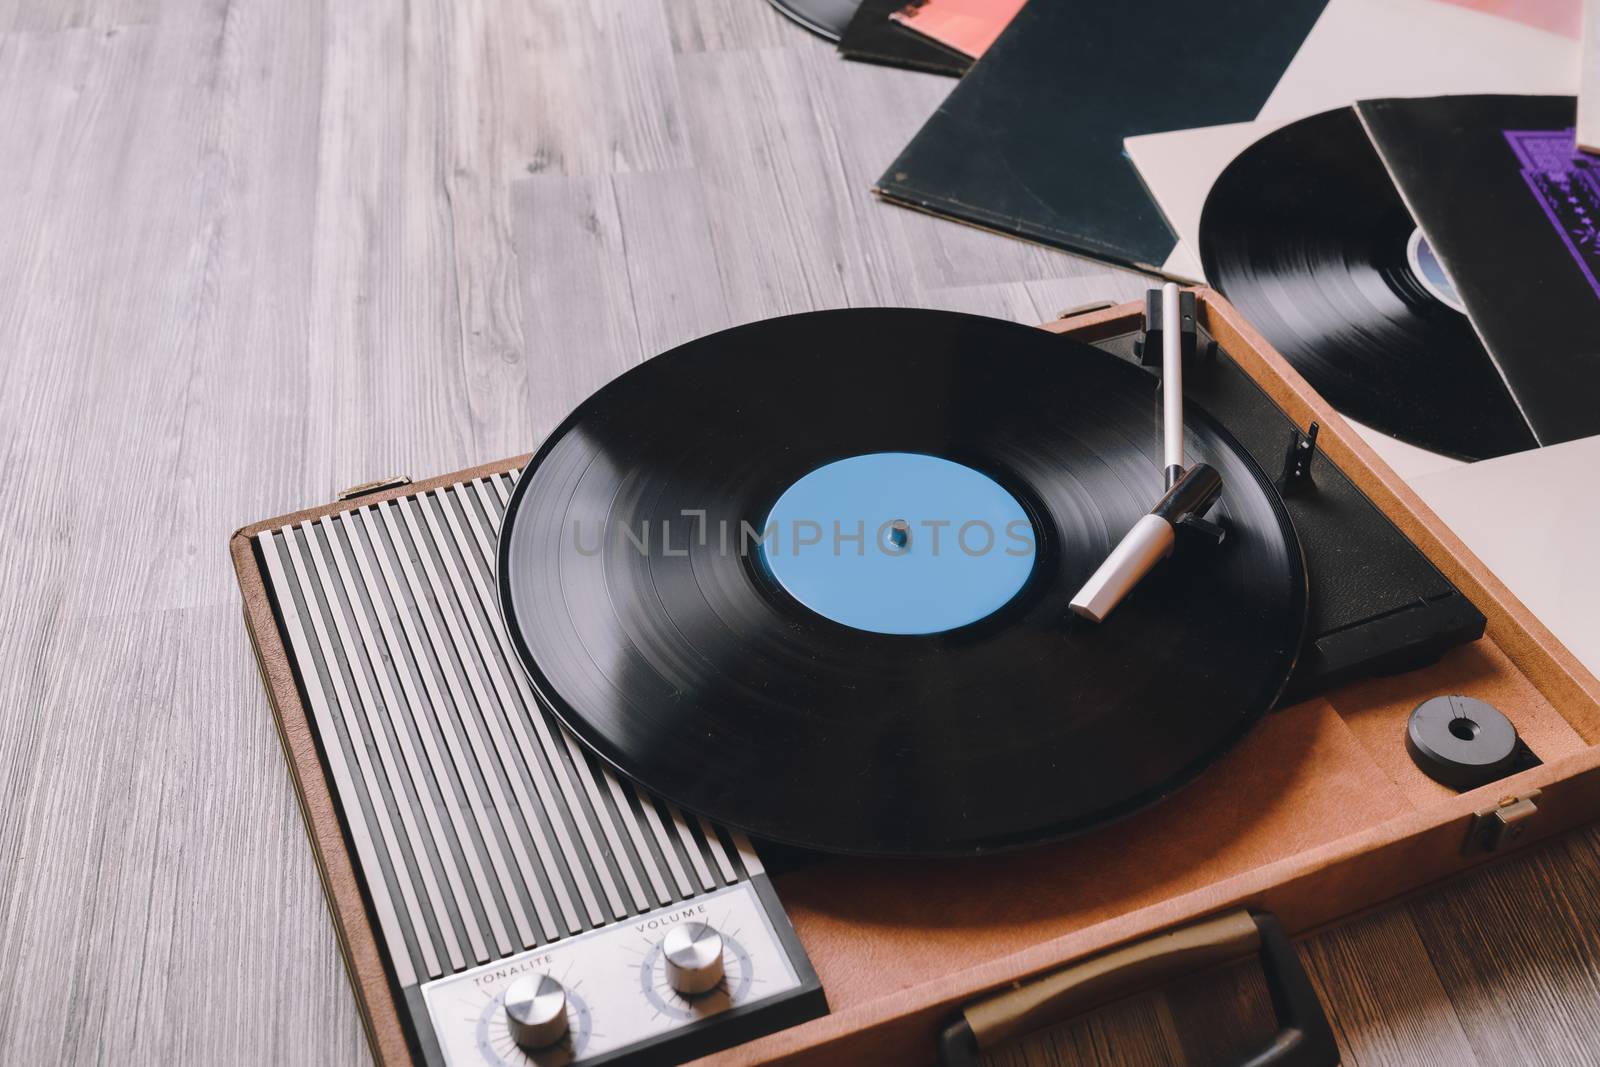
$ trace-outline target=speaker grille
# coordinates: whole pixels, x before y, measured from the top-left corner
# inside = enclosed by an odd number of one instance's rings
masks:
[[[289,654],[343,815],[345,828],[401,986],[445,975],[733,884],[761,870],[743,836],[687,815],[615,777],[538,704],[512,649],[498,609],[494,572],[497,531],[514,481],[511,474],[496,474],[349,510],[258,535],[257,544]]]

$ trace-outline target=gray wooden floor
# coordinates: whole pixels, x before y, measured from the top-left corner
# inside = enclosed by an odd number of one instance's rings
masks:
[[[873,202],[866,188],[951,85],[939,78],[848,64],[754,0],[436,0],[316,5],[295,0],[0,0],[0,1005],[0,1063],[362,1063],[367,1055],[243,629],[223,543],[236,525],[328,499],[339,487],[396,471],[426,476],[526,450],[581,396],[644,356],[709,330],[760,316],[842,304],[930,304],[1034,321],[1091,298],[1136,295],[1141,278]],[[1600,1058],[1600,838],[1588,833],[1308,942],[1304,954],[1332,1010],[1350,1064],[1568,1062]],[[1203,1063],[1241,1045],[1260,981],[1244,971],[1136,1000],[1036,1040],[1005,1062]]]

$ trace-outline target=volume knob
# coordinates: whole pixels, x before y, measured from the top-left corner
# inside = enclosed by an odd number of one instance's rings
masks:
[[[689,922],[672,929],[663,940],[662,948],[668,982],[678,993],[689,996],[705,993],[716,987],[724,979],[723,938],[712,926],[702,922]]]
[[[507,988],[503,1003],[509,1029],[515,1043],[524,1050],[533,1051],[555,1045],[567,1035],[568,1027],[566,992],[560,982],[547,975],[534,976],[526,975],[517,979]]]

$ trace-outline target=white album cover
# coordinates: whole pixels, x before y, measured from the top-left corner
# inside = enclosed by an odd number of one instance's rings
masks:
[[[1411,486],[1426,503],[1590,671],[1600,674],[1600,615],[1594,608],[1600,601],[1600,568],[1594,567],[1594,545],[1600,526],[1600,495],[1574,490],[1591,482],[1600,457],[1600,437],[1591,437],[1409,478]]]
[[[1369,98],[1471,93],[1574,94],[1578,81],[1580,48],[1576,39],[1439,0],[1331,0],[1254,121],[1128,137],[1123,147],[1179,240],[1163,271],[1181,279],[1204,280],[1199,255],[1198,226],[1205,199],[1216,177],[1243,149],[1277,128],[1304,117]]]

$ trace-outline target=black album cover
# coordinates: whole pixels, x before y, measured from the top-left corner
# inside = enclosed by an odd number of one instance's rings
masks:
[[[1573,97],[1475,95],[1365,101],[1355,107],[1387,170],[1540,445],[1600,434],[1600,161],[1575,149]]]
[[[1159,270],[1177,241],[1123,150],[1123,139],[1133,135],[1254,119],[1325,6],[1325,0],[1243,0],[1191,9],[1149,0],[1109,4],[1069,4],[1039,1],[1026,4],[879,180],[874,191],[897,203],[1113,262]]]

